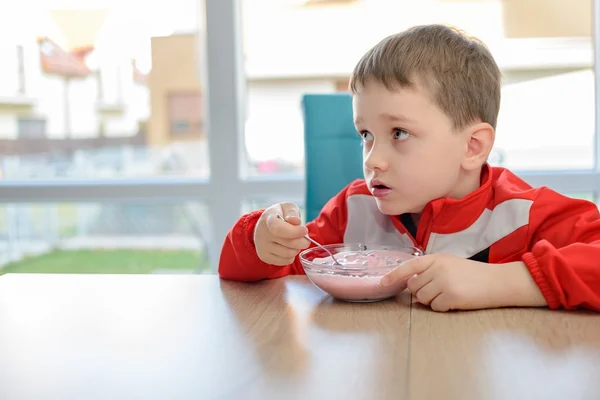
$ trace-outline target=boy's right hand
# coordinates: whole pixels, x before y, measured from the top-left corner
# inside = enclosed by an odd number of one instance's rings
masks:
[[[254,233],[254,241],[258,257],[267,264],[283,266],[288,265],[293,263],[296,256],[301,250],[308,248],[310,244],[309,240],[304,237],[309,232],[305,225],[301,225],[300,211],[297,205],[285,202],[287,203],[278,203],[266,209],[258,220]],[[284,220],[277,218],[279,214]]]

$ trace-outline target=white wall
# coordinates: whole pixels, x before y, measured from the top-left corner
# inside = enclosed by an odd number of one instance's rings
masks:
[[[114,105],[123,105],[123,113],[112,116],[108,116],[104,118],[106,131],[106,136],[122,136],[135,135],[138,130],[138,122],[148,118],[150,111],[149,88],[133,81],[133,67],[129,58],[124,58],[117,65],[113,64],[103,68],[103,72],[108,71],[108,75],[111,79],[104,80],[105,88],[109,90],[108,98],[105,91],[104,103]]]
[[[284,155],[286,161],[296,163],[300,162],[304,159],[303,126],[301,103],[302,95],[308,93],[333,93],[336,89],[335,82],[330,80],[312,80],[308,81],[275,81],[249,82],[247,88],[247,119],[245,129],[245,142],[250,160],[257,161],[264,161],[277,159]]]
[[[131,88],[130,98],[132,99],[130,106],[131,113],[139,120],[148,120],[150,116],[150,94],[149,87],[138,83],[134,83]]]
[[[33,114],[46,119],[47,136],[53,138],[63,138],[68,137],[65,121],[65,101],[64,97],[65,89],[65,85],[64,81],[61,77],[47,76],[43,76],[39,81],[36,91],[36,98],[37,104],[34,110]]]
[[[19,43],[13,37],[5,35],[0,35],[0,53],[5,55],[0,63],[0,97],[11,97],[17,95],[18,89],[18,74],[17,51],[16,47]],[[11,139],[16,137],[16,121],[14,114],[5,109],[0,108],[0,139]],[[14,54],[14,57],[10,57],[10,54]]]
[[[512,169],[542,170],[547,169],[583,169],[592,168],[594,164],[595,119],[594,74],[592,70],[583,70],[506,85],[502,89],[502,102],[498,120],[495,147],[506,153],[506,166]]]
[[[0,37],[0,54],[4,54],[0,63],[0,96],[15,96],[18,92],[18,77],[17,48],[17,44],[9,38],[4,38]]]
[[[9,114],[5,112],[0,112],[0,139],[14,139],[16,136],[17,128],[17,124],[16,119],[13,114]]]
[[[110,104],[119,104],[123,99],[122,94],[118,93],[120,92],[118,80],[123,78],[123,74],[119,73],[120,63],[107,61],[102,60],[100,67],[102,79],[103,102]],[[123,85],[121,82],[121,89]]]
[[[69,83],[69,114],[71,129],[71,137],[75,138],[96,137],[99,131],[99,116],[96,108],[97,88],[96,82],[93,75],[82,79],[72,79]]]
[[[442,3],[432,0],[376,0],[362,1],[339,7],[303,7],[290,5],[290,1],[300,4],[300,0],[242,0],[242,11],[247,75],[251,77],[264,77],[315,76],[327,74],[347,75],[366,50],[385,37],[414,25],[425,23],[440,22],[456,25],[491,45],[503,36],[502,1],[497,0],[452,2]]]
[[[24,56],[25,90],[25,95],[34,99],[34,106],[29,111],[21,107],[19,112],[11,112],[7,110],[0,113],[0,137],[7,138],[17,138],[17,122],[19,115],[26,117],[40,117],[46,119],[47,132],[49,137],[65,137],[64,84],[61,78],[43,74],[41,67],[38,42],[32,32],[30,35],[10,36],[0,37],[0,51],[7,55],[0,64],[0,96],[13,96],[17,94],[18,86],[18,71],[17,46],[22,44]]]
[[[41,62],[39,48],[39,46],[35,38],[27,37],[20,41],[20,43],[23,47],[24,51],[24,61],[25,87],[26,95],[34,98],[38,96],[42,88],[42,82],[44,79],[41,66]]]

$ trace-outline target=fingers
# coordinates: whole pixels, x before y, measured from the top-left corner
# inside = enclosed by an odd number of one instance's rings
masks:
[[[296,204],[288,202],[280,203],[281,209],[281,214],[284,220],[294,225],[301,225],[301,216],[299,207]]]
[[[422,304],[426,305],[430,305],[441,293],[441,288],[437,285],[435,281],[432,281],[422,287],[417,291],[413,293],[417,300]]]
[[[408,287],[411,293],[415,294],[422,288],[433,280],[434,276],[434,268],[429,268],[420,274],[416,274],[409,278],[407,283],[407,287]]]
[[[288,258],[279,256],[275,254],[269,252],[268,257],[268,263],[272,265],[283,266],[289,265],[293,263],[295,259],[295,257]]]
[[[269,252],[274,255],[277,256],[288,259],[294,259],[297,254],[299,253],[299,249],[292,249],[277,243],[272,243],[272,244],[269,249]]]
[[[268,208],[260,218],[255,228],[254,235],[254,241],[258,257],[264,262],[269,264],[282,266],[292,264],[300,251],[310,247],[310,242],[304,237],[308,232],[307,226],[301,225],[300,212],[297,206],[292,203],[278,203]]]
[[[381,284],[383,286],[387,286],[393,283],[410,277],[416,274],[420,274],[427,270],[435,261],[435,255],[425,255],[410,260],[403,263],[382,277]]]
[[[273,242],[268,248],[268,253],[269,259],[271,264],[280,265],[288,265],[293,263],[300,250],[296,249],[289,248],[277,243]]]
[[[296,239],[292,239],[276,238],[274,242],[288,248],[296,250],[302,250],[306,249],[310,247],[310,241],[303,237],[302,238]]]
[[[296,249],[291,249],[274,242],[269,242],[271,243],[266,243],[260,246],[260,250],[257,246],[257,254],[261,260],[269,264],[282,266],[292,264],[300,251]]]
[[[450,304],[448,300],[448,297],[443,293],[441,293],[430,302],[430,306],[433,311],[442,312],[446,312],[450,310]]]
[[[273,213],[268,216],[266,223],[267,227],[272,235],[284,239],[299,239],[308,233],[306,226],[300,225],[295,225],[289,222],[279,219],[275,213]]]

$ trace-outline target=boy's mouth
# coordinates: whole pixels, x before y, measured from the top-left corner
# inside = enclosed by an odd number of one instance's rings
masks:
[[[388,186],[384,184],[377,180],[373,180],[371,183],[372,192],[373,196],[377,198],[381,198],[386,196],[391,193],[392,189]]]
[[[386,185],[378,179],[372,179],[371,182],[371,187],[374,189],[391,189],[390,187]]]

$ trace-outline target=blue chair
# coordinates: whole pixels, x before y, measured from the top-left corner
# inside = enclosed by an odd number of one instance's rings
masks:
[[[306,190],[305,194],[306,222],[310,221],[316,218],[324,205],[343,188],[355,179],[363,177],[362,166],[362,150],[360,138],[357,134],[353,124],[352,103],[350,93],[335,93],[333,94],[307,94],[303,96],[302,105],[304,124],[305,163]]]

